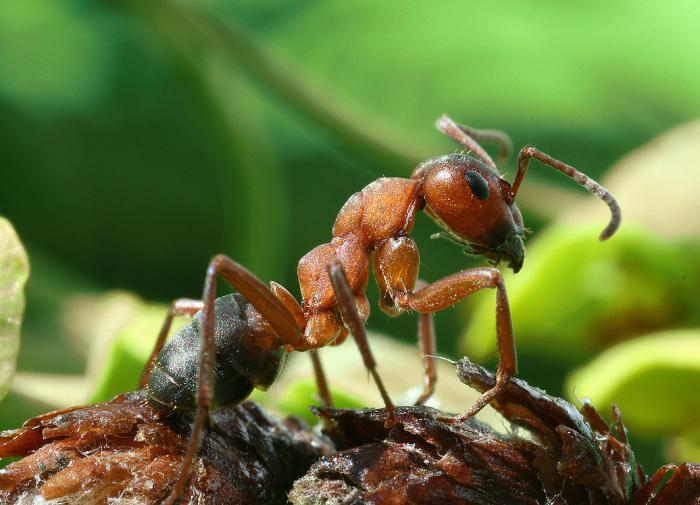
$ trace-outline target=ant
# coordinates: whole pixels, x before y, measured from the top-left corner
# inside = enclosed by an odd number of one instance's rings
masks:
[[[267,389],[275,380],[289,351],[309,351],[322,403],[331,407],[332,401],[317,350],[324,346],[341,344],[352,332],[367,368],[381,393],[387,412],[387,425],[394,424],[394,406],[377,372],[364,327],[369,314],[369,304],[365,294],[371,264],[380,292],[380,308],[392,317],[411,310],[419,313],[418,336],[424,360],[424,387],[416,403],[422,405],[431,397],[436,384],[434,313],[449,307],[482,288],[496,288],[496,314],[499,361],[495,386],[480,397],[465,413],[455,419],[459,422],[472,417],[504,390],[517,368],[515,344],[507,296],[501,273],[493,266],[466,269],[429,284],[418,280],[419,250],[410,235],[417,210],[422,210],[444,230],[439,235],[458,243],[468,254],[485,256],[493,265],[503,261],[516,273],[521,269],[524,258],[524,225],[515,198],[532,158],[561,172],[603,200],[611,208],[611,220],[600,236],[601,241],[613,236],[620,223],[620,207],[608,191],[583,173],[529,145],[520,150],[517,160],[517,173],[512,186],[502,178],[494,161],[479,142],[491,142],[500,146],[500,161],[506,162],[512,149],[509,137],[501,131],[472,129],[458,124],[443,114],[435,124],[438,129],[466,149],[466,154],[455,153],[431,158],[419,164],[410,178],[380,178],[351,196],[339,212],[334,225],[332,242],[316,247],[299,260],[297,272],[303,300],[301,304],[282,286],[272,281],[269,287],[238,263],[225,255],[216,255],[208,265],[202,300],[177,299],[171,306],[141,380],[152,404],[164,412],[177,409],[194,414],[190,438],[177,481],[163,504],[173,504],[183,493],[210,409],[237,404],[247,398],[254,388]],[[174,316],[194,315],[192,322],[179,331],[164,345]],[[239,292],[216,298],[216,277],[221,276]]]

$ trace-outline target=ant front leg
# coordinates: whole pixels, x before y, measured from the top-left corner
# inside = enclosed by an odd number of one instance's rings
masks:
[[[208,266],[203,294],[203,320],[200,328],[201,348],[198,377],[197,404],[191,430],[190,439],[184,454],[179,476],[168,497],[163,501],[163,505],[173,505],[182,494],[189,478],[195,456],[200,445],[205,423],[211,409],[214,391],[213,376],[215,349],[214,333],[215,323],[216,277],[220,275],[245,297],[270,325],[280,338],[281,343],[292,348],[304,343],[294,317],[285,306],[261,280],[238,263],[224,255],[216,255]]]
[[[397,306],[396,300],[413,292],[417,285],[419,289],[428,286],[425,282],[417,279],[420,260],[419,251],[413,239],[407,236],[400,236],[387,239],[377,247],[372,259],[375,278],[380,291],[380,308],[392,318],[401,314],[402,308]],[[431,397],[434,391],[437,378],[435,360],[436,349],[433,313],[420,313],[418,323],[418,341],[424,365],[424,384],[423,389],[415,404],[422,405]]]
[[[405,294],[397,299],[398,305],[405,309],[412,309],[422,313],[430,313],[439,311],[453,305],[474,292],[484,288],[496,288],[496,300],[497,337],[499,356],[496,385],[485,393],[457,420],[462,421],[473,416],[505,390],[512,376],[517,370],[517,359],[509,306],[504,283],[500,272],[494,268],[483,267],[465,270],[439,280],[411,294]]]
[[[339,260],[335,259],[328,265],[328,273],[333,287],[340,312],[344,322],[347,326],[355,339],[363,359],[364,364],[372,376],[379,390],[385,405],[388,416],[386,424],[391,426],[395,420],[395,408],[376,369],[376,363],[370,349],[363,321],[358,312],[354,295],[348,283],[344,268]]]
[[[182,298],[173,301],[169,309],[160,331],[157,339],[150,356],[143,370],[139,384],[139,388],[145,388],[148,383],[155,360],[162,349],[170,330],[174,317],[184,315],[192,317],[203,307],[202,301]]]

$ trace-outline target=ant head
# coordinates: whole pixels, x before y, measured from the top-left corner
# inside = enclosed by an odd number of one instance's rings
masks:
[[[523,225],[521,213],[515,203],[510,201],[511,187],[498,173],[478,160],[464,155],[452,154],[429,160],[422,164],[416,172],[423,179],[422,193],[425,204],[424,211],[442,227],[447,237],[464,246],[467,253],[484,256],[494,263],[505,261],[516,273],[521,269],[524,260]]]

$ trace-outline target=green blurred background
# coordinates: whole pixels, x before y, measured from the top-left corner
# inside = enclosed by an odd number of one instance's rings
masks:
[[[297,260],[315,245],[328,241],[335,216],[348,196],[379,176],[408,176],[419,160],[456,149],[432,124],[442,111],[470,126],[506,130],[518,147],[530,143],[598,178],[620,158],[672,127],[700,116],[699,3],[682,1],[499,2],[327,2],[312,0],[235,1],[3,0],[0,9],[0,210],[14,225],[26,245],[32,265],[18,369],[30,372],[80,374],[86,357],[66,340],[63,301],[75,295],[121,288],[162,303],[183,296],[199,298],[206,265],[211,255],[224,251],[266,280],[277,280],[298,294],[295,272]],[[697,240],[685,240],[677,247],[650,233],[599,246],[596,237],[605,217],[580,237],[565,237],[575,253],[592,246],[587,256],[559,251],[556,261],[526,257],[523,273],[527,287],[513,287],[525,330],[535,344],[521,346],[521,377],[556,394],[566,394],[564,376],[619,340],[661,330],[697,327],[696,315]],[[612,265],[623,260],[652,276],[623,286],[595,305],[568,307],[587,329],[571,336],[572,346],[537,345],[539,327],[571,329],[556,308],[557,296],[576,300],[579,292],[558,293],[550,305],[536,305],[538,292],[547,294],[568,267],[594,260],[610,244]],[[559,189],[581,194],[565,177],[539,167],[529,172],[520,203],[535,248],[538,234],[560,211]],[[440,354],[454,358],[479,347],[471,315],[493,310],[492,297],[437,316],[438,347]],[[447,241],[430,241],[436,226],[420,216],[414,233],[422,254],[421,276],[429,280],[483,262],[465,256]],[[589,309],[644,290],[651,312],[659,308],[654,300],[680,307],[658,321],[638,325],[628,319],[640,306],[623,307],[629,324],[607,325],[605,338],[590,347],[585,339],[601,327],[599,317],[619,321],[617,311],[586,319]],[[371,286],[372,328],[409,343],[414,341],[415,321],[411,316],[391,320],[376,308],[376,290]],[[668,459],[666,439],[675,433],[656,428],[640,434],[637,446],[649,468]],[[0,406],[0,427],[13,427],[40,408],[15,393]],[[691,415],[673,430],[697,431],[689,443],[700,438],[697,400],[690,403]],[[493,365],[493,346],[475,354]],[[666,186],[658,187],[658,199],[667,199]],[[521,326],[514,306],[516,338]],[[691,348],[700,334],[690,332]],[[593,297],[603,288],[595,283]]]

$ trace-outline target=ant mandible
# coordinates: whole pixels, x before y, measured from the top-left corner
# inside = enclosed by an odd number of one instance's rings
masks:
[[[521,214],[514,201],[532,158],[562,172],[606,202],[613,216],[599,238],[603,241],[613,235],[620,223],[620,207],[608,191],[583,173],[529,145],[520,150],[517,160],[517,172],[512,186],[501,177],[495,163],[478,141],[499,144],[502,162],[506,162],[512,146],[507,135],[498,131],[469,129],[442,115],[435,126],[466,149],[467,154],[455,153],[432,158],[419,164],[410,178],[380,178],[349,198],[337,216],[331,242],[317,247],[300,259],[297,272],[303,300],[301,304],[282,286],[272,281],[269,288],[253,274],[225,255],[216,255],[208,265],[202,301],[183,299],[173,302],[141,380],[153,405],[164,411],[179,409],[194,413],[191,434],[178,479],[164,503],[173,504],[183,493],[210,409],[237,404],[247,398],[254,388],[267,389],[275,380],[289,351],[310,351],[321,400],[327,407],[333,404],[316,349],[342,343],[350,332],[355,338],[365,364],[380,392],[387,410],[387,424],[394,421],[394,406],[377,372],[364,327],[369,314],[369,304],[365,294],[371,264],[380,292],[380,308],[393,317],[407,310],[419,312],[418,335],[424,361],[424,389],[415,404],[423,404],[431,397],[436,383],[435,340],[432,314],[451,306],[482,288],[496,288],[496,314],[499,361],[496,384],[455,420],[462,421],[476,414],[505,388],[518,367],[508,301],[501,273],[494,267],[469,268],[429,284],[418,280],[419,252],[410,234],[417,210],[424,210],[443,230],[441,234],[464,247],[469,254],[485,256],[493,265],[504,260],[517,273],[524,260],[524,228]],[[178,331],[163,348],[173,317],[185,314],[196,315],[190,324]],[[239,293],[216,298],[216,279],[221,274]]]

